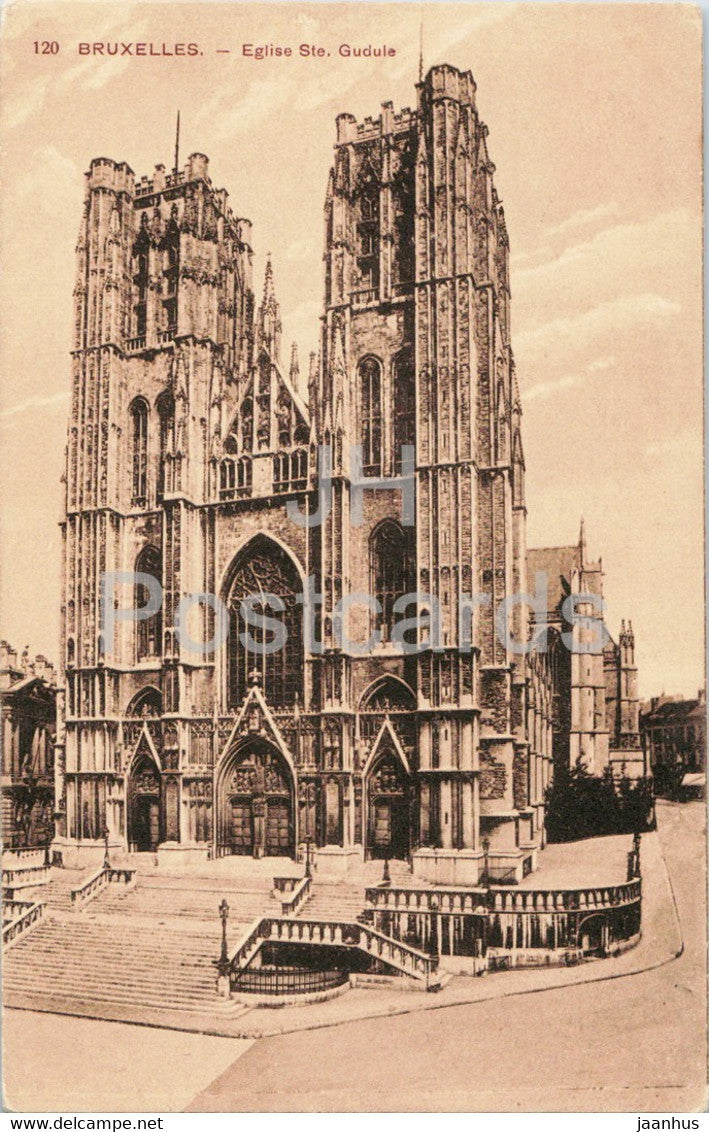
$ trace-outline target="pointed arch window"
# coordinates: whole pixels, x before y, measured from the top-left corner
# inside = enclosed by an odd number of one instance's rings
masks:
[[[377,359],[370,357],[362,360],[359,365],[359,380],[361,411],[363,472],[365,476],[376,476],[381,474],[382,462],[382,410],[381,399],[382,395],[381,364]]]
[[[291,464],[291,486],[292,490],[303,490],[307,485],[307,452],[301,448],[292,453],[290,458]]]
[[[158,474],[158,498],[161,499],[166,490],[171,490],[171,485],[167,474],[169,459],[174,453],[174,400],[171,393],[165,392],[158,399],[156,406],[159,419],[159,436],[160,444]]]
[[[357,240],[357,263],[362,285],[368,288],[378,287],[379,267],[379,192],[376,184],[368,184],[360,196],[358,207]]]
[[[513,440],[512,463],[512,500],[514,506],[524,506],[525,502],[524,479],[525,466],[524,461],[519,433],[517,431]]]
[[[237,460],[227,457],[221,461],[220,470],[219,495],[220,499],[227,500],[246,496],[251,492],[252,484],[252,463],[250,457],[242,457]]]
[[[141,219],[141,228],[133,249],[134,261],[134,273],[133,277],[135,301],[134,308],[134,334],[139,337],[145,337],[147,326],[147,298],[149,282],[149,242],[147,213],[143,213]]]
[[[400,525],[392,520],[384,520],[374,531],[371,537],[370,550],[372,593],[379,604],[379,612],[375,614],[375,628],[381,632],[383,641],[391,640],[393,628],[402,615],[394,612],[395,602],[409,591],[410,575],[410,557],[406,536]]]
[[[228,500],[235,498],[236,484],[236,464],[234,460],[230,458],[226,458],[221,461],[220,468],[219,495],[221,500]]]
[[[395,358],[393,366],[394,433],[394,467],[397,474],[401,474],[402,460],[402,448],[406,445],[415,445],[415,386],[412,359],[409,351],[404,351]]]
[[[289,473],[289,458],[287,454],[283,453],[277,453],[273,459],[273,487],[274,493],[283,493],[288,491],[290,486]]]
[[[146,619],[134,622],[136,629],[136,657],[138,661],[158,657],[162,655],[162,608]],[[136,560],[135,573],[148,575],[162,585],[162,565],[160,552],[154,546],[146,546],[141,552]],[[142,581],[137,580],[135,586],[134,605],[136,609],[144,607],[148,602],[150,595],[147,585]]]
[[[302,605],[296,599],[303,592],[300,576],[290,556],[273,541],[258,535],[237,558],[227,600],[229,624],[227,679],[227,701],[229,708],[237,708],[244,700],[253,673],[257,677],[268,703],[275,708],[293,707],[297,699],[302,705],[304,663],[302,621]],[[283,608],[279,610],[259,598],[273,595],[279,598]],[[276,630],[268,627],[275,621],[282,627]],[[266,647],[278,642],[281,647],[270,649]],[[249,623],[243,618],[248,609]]]
[[[136,507],[145,507],[147,503],[147,460],[148,418],[149,412],[147,402],[142,398],[137,398],[132,404],[130,409],[132,429],[132,504]]]
[[[163,282],[163,299],[164,327],[167,335],[172,336],[177,332],[177,309],[179,274],[180,248],[180,234],[177,219],[177,206],[173,205],[171,217],[163,244],[164,257]]]

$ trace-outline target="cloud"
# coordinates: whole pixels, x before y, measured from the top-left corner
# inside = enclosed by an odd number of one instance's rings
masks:
[[[525,404],[531,401],[547,398],[565,390],[585,384],[589,379],[599,373],[605,372],[614,367],[616,363],[615,357],[604,357],[590,361],[584,373],[568,374],[551,381],[541,382],[524,391],[523,399]]]
[[[70,394],[67,390],[45,396],[32,396],[21,402],[0,411],[0,427],[5,428],[11,427],[15,423],[15,419],[21,415],[30,412],[41,412],[64,404],[69,401]]]
[[[558,346],[561,339],[572,340],[577,347],[583,339],[587,341],[599,335],[616,334],[633,324],[658,322],[680,312],[680,304],[661,295],[652,293],[641,293],[603,302],[569,317],[554,319],[522,334],[518,333],[515,340],[518,349],[537,350]]]
[[[604,221],[619,214],[620,210],[617,202],[607,202],[590,209],[578,210],[559,224],[546,228],[546,235],[549,239],[557,235],[561,235],[579,228],[591,226],[600,221]]]

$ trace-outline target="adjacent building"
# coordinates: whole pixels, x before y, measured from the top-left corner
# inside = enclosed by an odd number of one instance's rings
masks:
[[[553,692],[553,761],[556,768],[573,766],[580,759],[588,771],[601,776],[608,767],[615,778],[636,779],[648,775],[647,762],[640,740],[639,707],[635,658],[635,640],[632,623],[622,621],[617,643],[611,637],[604,618],[602,560],[593,561],[588,554],[583,520],[576,545],[529,550],[527,557],[528,576],[532,587],[538,574],[547,592],[547,648]],[[577,613],[579,617],[571,622],[570,613]]]
[[[32,661],[26,648],[19,659],[16,651],[4,639],[0,644],[0,703],[2,714],[2,819],[3,843],[9,847],[37,846],[50,844],[54,833],[54,744],[56,736],[56,699],[57,683],[55,670],[43,655],[39,655]]]
[[[640,713],[640,727],[644,751],[658,793],[676,793],[684,789],[702,792],[706,785],[706,705],[704,689],[700,689],[696,698],[689,699],[661,696],[652,698]]]

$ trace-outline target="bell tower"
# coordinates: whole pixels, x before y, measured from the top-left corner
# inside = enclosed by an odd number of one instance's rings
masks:
[[[206,156],[192,153],[184,167],[168,173],[158,164],[152,176],[137,180],[127,164],[100,157],[92,161],[86,176],[84,206],[77,245],[71,418],[67,444],[62,621],[66,685],[64,773],[58,835],[81,842],[88,853],[107,827],[116,843],[125,842],[127,797],[123,774],[124,747],[117,721],[144,691],[152,713],[174,718],[166,764],[176,761],[179,748],[179,719],[189,708],[204,660],[185,655],[175,634],[176,608],[183,592],[214,592],[213,538],[208,519],[195,510],[216,494],[218,467],[213,452],[236,408],[236,390],[253,362],[250,224],[233,216],[225,191],[213,187]],[[100,631],[107,604],[144,606],[147,586],[136,584],[130,600],[120,588],[136,572],[153,580],[161,591],[161,609],[146,620],[116,622],[112,632]],[[171,805],[169,824],[162,808],[160,840],[179,836],[179,805]],[[209,639],[209,611],[204,611],[203,639]],[[164,746],[157,736],[152,755]]]
[[[324,695],[338,698],[349,685],[356,700],[378,670],[393,673],[412,688],[416,699],[416,740],[407,751],[416,785],[411,845],[416,870],[426,874],[477,881],[486,836],[503,869],[514,872],[541,841],[540,810],[530,784],[542,781],[527,732],[529,671],[523,650],[513,646],[528,639],[526,608],[510,595],[526,592],[524,470],[520,403],[509,333],[509,244],[503,208],[495,188],[485,126],[477,114],[473,74],[439,65],[419,83],[417,107],[396,112],[385,102],[378,118],[358,123],[348,114],[338,116],[335,155],[326,197],[326,299],[319,398],[319,437],[333,452],[333,509],[322,532],[323,622],[327,647],[322,667]],[[341,592],[370,593],[380,605],[373,614],[360,609],[350,619],[357,645],[377,631],[381,634],[366,662],[331,632]],[[396,598],[415,592],[420,595],[418,631],[408,630],[415,649],[403,650],[395,644]],[[414,523],[405,514],[401,475],[407,448],[414,450]],[[362,491],[362,524],[354,527],[349,511],[353,488]],[[359,736],[351,765],[366,762],[367,744]],[[382,545],[385,559],[398,568],[380,569]],[[354,777],[356,815],[360,789]]]

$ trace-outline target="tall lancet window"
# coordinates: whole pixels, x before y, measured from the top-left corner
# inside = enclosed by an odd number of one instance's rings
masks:
[[[396,473],[400,475],[402,464],[402,447],[415,444],[415,386],[412,359],[409,351],[402,351],[395,359],[393,365],[394,434],[394,464]]]
[[[177,311],[179,271],[180,234],[177,219],[178,213],[177,206],[173,205],[172,213],[163,244],[164,257],[163,282],[163,296],[164,328],[165,332],[174,335],[177,329]]]
[[[232,569],[232,579],[227,598],[230,621],[227,674],[227,703],[230,708],[237,709],[245,698],[250,682],[258,681],[271,708],[292,708],[297,700],[303,704],[303,674],[304,670],[302,608],[297,599],[302,592],[302,582],[296,567],[287,552],[264,536],[258,535],[239,554]]]
[[[136,660],[143,660],[160,656],[162,652],[162,619],[161,608],[147,619],[135,621],[136,631]],[[146,546],[141,552],[136,560],[135,569],[136,574],[145,574],[155,579],[158,583],[162,585],[162,568],[160,552],[154,547]],[[151,596],[147,585],[136,579],[134,601],[136,609],[144,607]]]
[[[377,359],[369,357],[362,360],[358,367],[359,376],[361,411],[361,431],[363,455],[363,470],[365,476],[376,476],[381,474],[382,409],[381,404],[382,387],[381,376],[381,365]]]
[[[173,454],[174,444],[174,400],[171,393],[165,392],[158,399],[156,404],[159,420],[160,451],[159,456],[158,479],[158,497],[162,498],[166,490],[171,490],[172,486],[168,481],[167,471],[168,457]]]
[[[383,641],[391,640],[393,628],[402,615],[394,613],[394,606],[397,600],[409,591],[410,563],[406,535],[399,524],[391,520],[384,520],[374,531],[371,537],[370,552],[372,593],[379,605],[380,612],[375,614],[375,628],[381,631]]]
[[[147,450],[148,428],[148,406],[144,398],[138,398],[131,404],[132,438],[132,506],[143,507],[147,506]]]
[[[147,300],[149,280],[149,252],[150,242],[147,223],[147,214],[143,213],[141,220],[141,228],[133,249],[134,261],[134,274],[133,278],[135,299],[134,314],[134,334],[139,337],[145,337],[147,328]]]
[[[376,185],[370,184],[364,190],[359,200],[357,230],[357,263],[362,287],[376,289],[379,281],[379,192]]]

